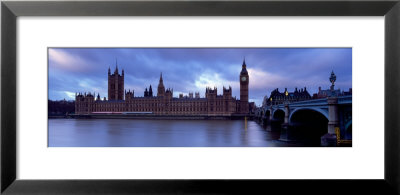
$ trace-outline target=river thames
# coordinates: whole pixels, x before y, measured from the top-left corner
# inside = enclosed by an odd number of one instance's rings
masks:
[[[244,120],[160,120],[116,119],[49,119],[48,144],[49,147],[270,147],[303,146],[311,146],[303,144],[279,141],[280,135],[279,131],[275,132],[267,131],[260,125],[253,121],[248,121],[246,129]]]

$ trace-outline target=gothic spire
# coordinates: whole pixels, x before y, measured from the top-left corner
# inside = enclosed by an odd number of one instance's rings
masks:
[[[240,75],[244,76],[242,75],[248,75],[247,68],[246,70],[246,66],[245,57],[243,60],[242,69]]]
[[[153,95],[152,86],[150,84],[149,91],[149,96],[152,97]]]
[[[159,83],[158,85],[157,96],[164,96],[165,90],[165,88],[163,84],[162,72],[161,71]]]

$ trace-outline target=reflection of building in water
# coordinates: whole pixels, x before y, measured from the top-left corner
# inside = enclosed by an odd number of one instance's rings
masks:
[[[146,88],[143,97],[134,97],[134,90],[124,90],[124,69],[121,76],[118,72],[117,66],[113,74],[108,69],[108,100],[105,99],[101,100],[99,93],[96,98],[94,93],[82,93],[76,94],[75,100],[75,114],[89,114],[99,112],[151,112],[158,115],[196,115],[219,116],[229,116],[233,114],[249,114],[249,109],[254,107],[249,106],[248,95],[249,76],[246,67],[245,61],[243,61],[241,72],[239,76],[240,82],[240,99],[238,100],[232,96],[232,87],[224,88],[223,86],[222,95],[217,95],[217,88],[206,88],[205,97],[202,99],[197,91],[193,97],[193,93],[189,93],[189,97],[179,93],[179,98],[173,97],[173,89],[164,87],[162,73],[160,76],[157,92],[157,96],[153,96],[152,87]]]

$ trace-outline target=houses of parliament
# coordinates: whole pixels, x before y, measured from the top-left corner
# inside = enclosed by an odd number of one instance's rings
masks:
[[[148,113],[156,115],[197,116],[230,116],[234,114],[247,115],[249,112],[249,76],[246,67],[245,61],[243,61],[242,68],[239,75],[240,89],[240,99],[238,100],[232,96],[232,87],[227,88],[223,87],[222,95],[218,95],[217,88],[206,88],[205,96],[201,98],[198,92],[193,97],[193,93],[189,93],[189,96],[184,96],[180,93],[179,97],[173,97],[173,90],[164,86],[162,74],[160,76],[159,83],[157,89],[157,94],[153,95],[152,87],[146,88],[144,96],[136,97],[134,91],[124,89],[124,70],[119,74],[117,65],[112,75],[109,67],[108,72],[108,100],[104,99],[102,100],[99,95],[88,93],[80,93],[75,95],[75,114],[108,114],[113,113],[128,114],[132,113],[137,114],[144,113]]]

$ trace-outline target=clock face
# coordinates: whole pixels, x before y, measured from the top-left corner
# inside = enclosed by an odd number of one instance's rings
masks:
[[[241,79],[242,81],[246,81],[246,77],[242,77]]]

